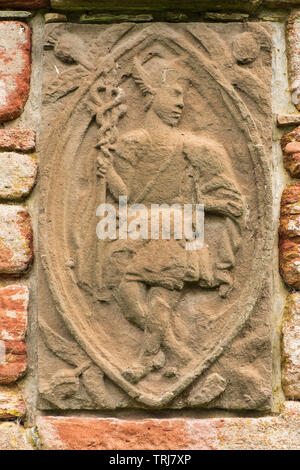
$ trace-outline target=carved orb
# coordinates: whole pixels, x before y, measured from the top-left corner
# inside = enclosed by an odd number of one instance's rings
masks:
[[[247,64],[255,61],[258,56],[260,51],[260,47],[254,37],[251,33],[246,33],[246,32],[237,36],[237,37],[233,42],[233,54],[238,64]]]

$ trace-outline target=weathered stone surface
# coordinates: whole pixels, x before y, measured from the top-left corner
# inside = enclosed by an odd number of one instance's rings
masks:
[[[85,14],[81,15],[80,20],[81,23],[103,23],[126,22],[145,22],[153,20],[153,16],[150,14],[131,15],[127,14],[118,15],[108,14],[99,14],[96,13],[92,14]]]
[[[122,2],[115,0],[51,0],[51,7],[60,10],[92,10],[113,11],[124,10],[128,11],[132,10],[155,11],[165,11],[170,9],[174,10],[178,9],[186,11],[194,11],[192,12],[211,10],[225,10],[254,11],[259,7],[263,0],[220,0],[216,3],[210,0],[126,0]]]
[[[16,21],[1,21],[0,24],[0,122],[9,121],[18,118],[23,110],[29,94],[31,62],[30,52],[31,46],[31,32],[29,26],[23,23]]]
[[[260,47],[261,47],[258,43],[256,39],[250,32],[244,32],[238,36],[233,42],[232,47],[234,56],[238,64],[242,64],[241,65],[254,62],[258,57],[260,53]]]
[[[283,154],[283,159],[284,167],[288,170],[292,177],[300,177],[300,127],[297,128],[290,132],[284,135],[281,140],[281,146]]]
[[[25,373],[27,364],[26,359],[26,354],[25,337],[27,325],[27,313],[29,298],[29,292],[27,286],[15,285],[11,285],[0,289],[0,332],[1,350],[2,354],[0,364],[0,384],[6,384],[14,382]]]
[[[278,9],[280,8],[270,10],[269,8],[261,8],[256,14],[257,19],[259,20],[271,22],[283,22],[286,20],[287,14],[287,10],[283,9]]]
[[[287,399],[300,399],[300,293],[295,293],[288,296],[286,304],[282,328],[282,346],[283,362],[282,379],[284,392]]]
[[[205,15],[205,19],[216,21],[245,21],[249,18],[249,14],[233,13],[226,13],[210,12],[206,12]]]
[[[300,58],[299,60],[300,54],[300,10],[293,10],[289,16],[286,23],[287,46],[288,66],[290,87],[292,95],[292,102],[299,111],[300,109]]]
[[[29,431],[25,430],[23,426],[19,424],[11,422],[5,423],[0,423],[0,450],[34,450],[34,446],[30,442],[29,435],[28,437]]]
[[[41,409],[111,409],[129,407],[168,408],[194,407],[268,410],[271,405],[271,338],[269,326],[272,231],[272,203],[269,167],[271,136],[270,84],[271,80],[271,28],[257,24],[154,23],[150,24],[90,25],[63,24],[47,27],[45,41],[53,47],[45,51],[41,178],[41,192],[39,294],[41,337],[39,359]],[[161,236],[161,226],[148,242],[148,225],[141,240],[134,232],[134,219],[127,238],[97,241],[98,220],[95,216],[98,205],[109,202],[119,215],[118,197],[128,195],[128,204],[140,203],[150,212],[152,204],[182,204],[203,203],[205,207],[205,242],[203,247],[186,245],[192,236],[186,233],[181,241],[173,233],[180,228],[180,222],[165,240]],[[64,323],[56,315],[61,312]]]
[[[300,446],[300,435],[299,431],[300,417],[300,403],[292,402],[286,402],[284,410],[280,416],[257,418],[225,418],[203,419],[151,419],[139,420],[87,418],[45,417],[38,418],[38,430],[41,440],[43,449],[60,450],[298,450]]]
[[[46,13],[45,16],[45,23],[55,23],[66,22],[67,20],[67,16],[63,14],[59,13]]]
[[[21,206],[9,205],[0,204],[0,273],[12,273],[16,274],[25,272],[31,265],[33,258],[33,238],[30,215],[26,209]]]
[[[281,202],[280,220],[279,233],[280,237],[279,242],[279,255],[280,271],[283,278],[286,283],[297,290],[300,289],[300,184],[289,187],[283,191]]]
[[[8,20],[9,19],[23,19],[25,20],[32,17],[34,14],[33,12],[29,11],[13,11],[3,10],[5,11],[0,11],[0,18]]]
[[[14,420],[22,418],[26,414],[26,409],[24,401],[22,396],[19,391],[16,387],[6,386],[0,386],[0,420]],[[0,444],[1,442],[1,428],[2,424],[0,422]],[[1,443],[0,448],[1,450]]]
[[[35,159],[28,155],[4,152],[0,154],[0,167],[2,170],[0,178],[0,200],[19,200],[28,196],[35,183],[37,172],[37,163]]]
[[[23,151],[25,152],[34,150],[36,145],[36,134],[34,131],[25,129],[0,129],[0,149],[8,151]]]
[[[180,12],[167,12],[165,16],[166,20],[172,22],[182,22],[187,20],[188,19],[188,15],[184,13]]]
[[[300,123],[300,115],[296,115],[296,114],[294,115],[278,115],[277,118],[277,123],[278,127],[282,127],[294,125],[299,125]]]
[[[50,0],[0,0],[0,8],[21,9],[19,8],[26,9],[33,9],[46,8],[50,6]]]

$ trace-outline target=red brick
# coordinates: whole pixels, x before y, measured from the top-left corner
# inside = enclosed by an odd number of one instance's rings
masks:
[[[8,151],[21,151],[26,152],[35,150],[36,142],[36,135],[34,131],[26,129],[0,129],[0,149]]]
[[[22,273],[28,270],[33,260],[33,236],[30,216],[27,210],[23,206],[8,205],[0,204],[0,273],[11,274],[15,274]]]
[[[27,323],[27,313],[29,298],[28,288],[25,286],[12,285],[0,289],[0,329],[1,353],[5,352],[5,357],[0,357],[0,384],[8,384],[14,382],[24,375],[27,365],[25,338]]]
[[[289,187],[284,190],[282,194],[281,202],[280,217],[280,222],[279,233],[282,239],[293,239],[293,241],[300,241],[300,183]]]
[[[285,283],[290,286],[297,290],[300,290],[300,249],[299,244],[291,240],[285,240],[280,240],[279,245],[279,259],[280,273],[282,276]]]
[[[46,8],[50,7],[50,0],[0,0],[0,8],[17,9],[25,10],[28,9],[33,9]]]
[[[280,272],[285,282],[292,287],[296,289],[300,289],[300,184],[289,187],[282,192],[281,204],[279,234],[279,258]]]
[[[59,450],[215,450],[228,450],[255,449],[259,450],[276,449],[299,449],[300,445],[299,427],[300,423],[300,403],[292,402],[287,402],[284,411],[280,416],[256,418],[223,418],[201,419],[158,419],[132,420],[79,417],[38,417],[38,431],[44,449]]]
[[[299,178],[300,176],[300,125],[297,128],[290,132],[284,135],[281,140],[281,146],[283,154],[283,159],[284,167],[290,172],[291,176]]]
[[[29,95],[30,83],[31,59],[30,48],[31,50],[31,31],[28,25],[17,21],[2,21],[0,24],[0,122],[9,121],[18,118],[22,112]]]

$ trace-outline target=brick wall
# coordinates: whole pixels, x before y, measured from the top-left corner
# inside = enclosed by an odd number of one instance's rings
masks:
[[[300,444],[300,176],[300,107],[298,99],[300,79],[299,59],[300,43],[300,4],[297,0],[237,1],[220,1],[216,9],[214,1],[182,2],[164,2],[164,8],[157,2],[128,0],[120,12],[120,2],[67,0],[0,0],[0,244],[0,449],[174,449],[299,449]],[[277,73],[289,73],[290,95],[284,87],[284,79],[276,85],[274,140],[275,154],[279,156],[275,163],[280,170],[280,184],[275,181],[274,190],[279,200],[283,188],[279,218],[279,271],[284,282],[278,281],[278,291],[275,295],[274,375],[282,375],[280,390],[274,390],[274,410],[267,415],[259,414],[245,417],[236,412],[229,415],[220,411],[216,415],[175,416],[165,418],[157,412],[153,418],[149,413],[146,418],[134,413],[128,420],[116,413],[115,417],[46,416],[36,408],[37,374],[36,364],[37,318],[36,295],[38,281],[34,259],[34,249],[39,250],[36,239],[39,187],[35,188],[38,172],[38,160],[36,154],[36,136],[40,130],[43,32],[45,23],[52,23],[73,21],[84,23],[116,23],[129,20],[134,22],[162,20],[178,22],[183,21],[202,21],[225,22],[254,20],[272,22],[277,28],[275,34],[283,49],[287,48],[288,68]],[[282,298],[286,296],[286,307],[282,309]],[[274,62],[274,68],[281,66],[279,62]],[[277,246],[273,257],[277,260]]]

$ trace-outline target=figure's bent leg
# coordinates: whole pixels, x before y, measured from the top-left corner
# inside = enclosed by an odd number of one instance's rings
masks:
[[[146,321],[145,328],[144,339],[141,353],[137,364],[133,367],[126,370],[123,375],[129,382],[136,383],[144,377],[154,369],[161,368],[164,364],[165,358],[164,353],[160,350],[163,339],[169,324],[170,314],[171,308],[164,298],[165,289],[160,287],[155,287],[150,289],[149,298],[149,310]]]
[[[118,303],[120,307],[125,318],[143,330],[145,329],[145,325],[147,313],[146,294],[146,287],[142,282],[130,281],[123,279],[115,295]]]
[[[149,311],[146,323],[145,336],[141,358],[153,357],[155,355],[159,352],[161,345],[169,324],[171,309],[166,300],[166,289],[159,287],[155,287],[150,290]]]
[[[188,363],[193,357],[192,353],[188,350],[182,342],[176,339],[175,335],[171,326],[167,331],[163,342],[164,348],[168,351],[168,355],[173,359],[176,364],[176,367],[174,366],[170,368],[165,371],[164,375],[168,377],[176,376],[180,367],[184,364]]]

